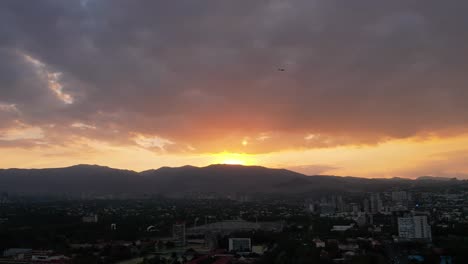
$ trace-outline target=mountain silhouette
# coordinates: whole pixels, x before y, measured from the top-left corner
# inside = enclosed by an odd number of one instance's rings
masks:
[[[353,177],[323,176],[324,175],[310,176],[284,169],[274,169],[258,166],[224,165],[219,164],[205,167],[186,166],[173,168],[167,167],[139,172],[128,170],[123,170],[94,165],[79,165],[63,168],[39,169],[0,169],[0,192],[5,192],[29,195],[39,194],[48,195],[69,195],[73,196],[86,194],[95,195],[138,195],[147,194],[180,195],[197,192],[204,193],[218,193],[223,194],[240,192],[245,193],[302,193],[318,191],[352,192],[367,191],[382,191],[401,188],[416,188],[458,186],[467,185],[467,181],[449,180],[443,182],[439,179],[423,178],[424,180],[414,180],[398,178],[386,179],[373,179]]]

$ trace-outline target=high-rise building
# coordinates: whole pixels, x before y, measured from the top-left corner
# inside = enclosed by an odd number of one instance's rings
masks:
[[[99,219],[97,214],[90,214],[92,215],[83,216],[82,218],[82,222],[85,223],[98,223],[98,221]]]
[[[309,203],[307,206],[307,211],[310,213],[315,213],[317,211],[316,204],[312,203]]]
[[[422,239],[431,240],[432,237],[431,232],[431,228],[427,220],[427,216],[409,216],[407,217],[402,217],[398,218],[398,227],[399,237],[405,239]]]
[[[345,207],[346,207],[344,202],[342,196],[337,196],[337,212],[345,212]]]
[[[9,197],[7,192],[4,192],[0,194],[0,204],[4,204],[8,202],[9,198]]]
[[[406,191],[393,191],[392,194],[392,201],[397,202],[402,202],[408,200],[408,196]]]
[[[371,194],[370,201],[370,209],[371,213],[378,213],[383,211],[383,203],[382,201],[379,193],[373,193],[375,194]]]
[[[212,250],[218,248],[218,237],[216,232],[213,232],[209,231],[205,233],[205,247],[206,247]]]
[[[230,238],[229,241],[229,251],[240,252],[251,252],[251,239],[249,238]]]
[[[364,199],[363,204],[363,209],[365,213],[370,213],[370,203],[368,199]]]
[[[333,195],[333,196],[330,197],[330,203],[336,210],[337,206],[337,197]]]
[[[242,193],[237,192],[235,196],[235,200],[242,203],[250,202],[251,201],[251,197],[248,194]]]
[[[173,225],[173,237],[175,245],[179,247],[182,247],[186,245],[186,229],[185,222],[177,222],[177,223]]]
[[[335,206],[331,204],[325,203],[327,204],[320,204],[320,214],[325,215],[330,215],[335,213],[336,211],[336,206]]]

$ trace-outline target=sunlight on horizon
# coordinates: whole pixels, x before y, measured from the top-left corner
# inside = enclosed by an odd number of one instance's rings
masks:
[[[255,159],[251,155],[242,153],[237,153],[221,152],[223,153],[214,154],[215,160],[214,158],[213,162],[218,164],[239,165],[255,165],[256,163]]]

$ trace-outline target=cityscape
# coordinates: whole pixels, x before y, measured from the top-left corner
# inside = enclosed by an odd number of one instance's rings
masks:
[[[441,179],[419,179],[428,182],[428,187],[391,188],[381,192],[315,192],[296,194],[241,192],[231,193],[187,193],[175,198],[156,195],[144,197],[116,197],[85,195],[80,196],[31,196],[3,193],[1,199],[0,230],[1,234],[0,243],[3,253],[0,263],[272,263],[463,263],[468,257],[466,249],[468,232],[468,185],[457,184],[440,190],[438,185],[444,185]]]
[[[468,1],[414,0],[17,0],[0,0],[0,264],[468,264]]]

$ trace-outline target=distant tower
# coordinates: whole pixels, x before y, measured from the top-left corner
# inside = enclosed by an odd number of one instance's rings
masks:
[[[0,204],[3,204],[8,202],[9,197],[7,192],[3,192],[0,196]]]
[[[427,220],[427,216],[411,216],[409,217],[402,217],[398,218],[398,227],[399,237],[405,239],[424,239],[430,241],[432,237],[431,234],[431,228]]]
[[[363,208],[365,213],[370,213],[370,203],[368,199],[364,199],[363,204]]]
[[[210,232],[205,233],[205,246],[210,249],[214,249],[218,248],[218,238],[216,233],[212,232],[208,231]]]
[[[330,203],[336,210],[337,206],[337,200],[336,196],[333,195],[330,200]]]
[[[393,191],[392,194],[392,201],[397,202],[402,202],[408,200],[408,197],[407,192],[403,191]]]
[[[378,213],[383,211],[383,204],[379,193],[374,193],[376,194],[371,194],[370,201],[370,207],[371,213]]]
[[[346,207],[344,202],[342,196],[337,196],[337,211],[340,212],[345,212]]]
[[[97,214],[93,214],[91,215],[83,216],[82,218],[82,222],[85,223],[98,223],[99,219]]]
[[[185,222],[176,222],[173,226],[173,237],[175,245],[179,247],[182,247],[186,245],[186,229]]]

